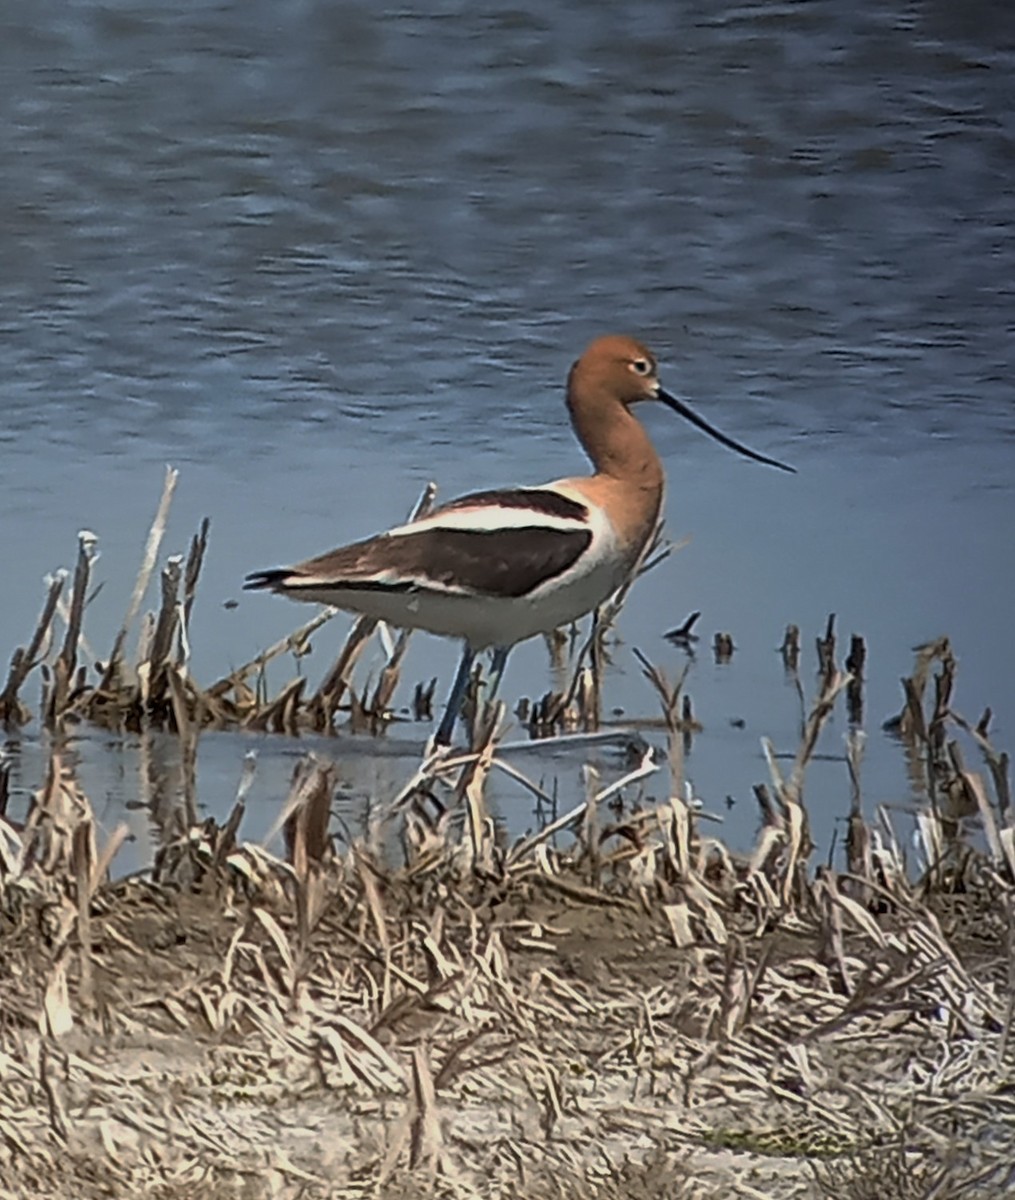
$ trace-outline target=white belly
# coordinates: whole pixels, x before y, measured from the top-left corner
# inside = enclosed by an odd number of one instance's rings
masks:
[[[470,596],[428,591],[411,592],[330,588],[318,595],[309,590],[300,594],[300,600],[315,600],[379,619],[398,627],[425,630],[437,635],[464,639],[476,650],[497,646],[509,646],[571,622],[594,609],[622,585],[631,565],[617,553],[615,545],[604,546],[601,541],[596,556],[589,554],[562,577],[545,583],[524,597]]]

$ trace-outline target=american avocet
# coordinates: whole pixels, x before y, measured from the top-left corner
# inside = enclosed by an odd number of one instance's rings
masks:
[[[596,339],[569,371],[566,400],[574,431],[596,469],[592,476],[568,478],[540,486],[481,491],[458,498],[417,520],[287,568],[259,571],[247,576],[245,588],[270,590],[294,599],[324,603],[406,627],[463,639],[464,652],[435,741],[448,746],[476,653],[493,648],[495,678],[499,678],[508,650],[517,643],[568,623],[596,608],[623,584],[638,561],[656,526],[663,495],[665,474],[652,442],[630,407],[640,401],[659,400],[728,447],[752,459],[786,470],[793,469],[747,448],[717,430],[661,387],[655,358],[643,344],[628,336],[612,335]]]

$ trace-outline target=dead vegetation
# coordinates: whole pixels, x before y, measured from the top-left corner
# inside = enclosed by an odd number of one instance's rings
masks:
[[[324,608],[290,634],[217,681],[202,685],[190,667],[190,621],[211,528],[206,517],[185,554],[169,555],[158,576],[159,608],[141,615],[143,599],[152,586],[178,473],[170,467],[127,610],[107,658],[96,658],[83,635],[84,615],[95,593],[90,592],[98,539],[91,531],[81,531],[73,576],[61,570],[48,579],[44,605],[31,638],[14,652],[0,697],[0,724],[12,729],[26,724],[37,714],[22,696],[30,679],[38,672],[42,682],[38,716],[46,730],[59,734],[80,721],[119,731],[164,730],[178,734],[189,748],[203,729],[244,728],[297,735],[304,732],[333,733],[341,721],[349,732],[381,734],[398,717],[391,709],[410,635],[404,631],[393,637],[387,629],[368,617],[356,621],[335,661],[312,689],[301,667],[315,633],[338,612]],[[626,597],[627,587],[603,606],[587,640],[579,643],[576,631],[547,638],[560,686],[535,699],[521,701],[516,715],[533,738],[599,729],[601,722],[601,678],[607,657],[606,637]],[[465,706],[472,724],[488,722],[481,666],[477,665]],[[378,676],[357,684],[354,675],[366,648],[376,638],[386,657]],[[415,686],[411,715],[418,720],[432,719],[435,679]],[[290,657],[298,672],[275,692],[269,688],[269,667]],[[658,531],[637,574],[651,569],[671,552]],[[410,519],[425,513],[433,504],[436,489],[430,484],[410,513]],[[136,622],[138,626],[135,655],[128,657],[127,644]]]
[[[285,852],[242,838],[249,766],[226,822],[185,820],[167,836],[149,873],[118,880],[108,870],[124,830],[99,845],[93,811],[53,737],[47,775],[21,825],[7,816],[5,776],[0,768],[0,1173],[4,1196],[297,1197],[690,1197],[1002,1198],[1015,1188],[1015,830],[1007,757],[990,742],[989,713],[973,725],[951,709],[956,661],[946,640],[921,649],[895,729],[925,800],[911,813],[863,812],[861,734],[852,731],[847,762],[855,793],[842,869],[814,868],[805,783],[819,737],[836,706],[856,703],[856,676],[838,669],[833,622],[828,623],[817,695],[803,702],[799,745],[787,756],[768,746],[770,780],[756,789],[762,821],[751,853],[737,856],[709,832],[682,786],[684,749],[695,728],[681,686],[644,661],[661,706],[671,784],[660,801],[652,751],[608,786],[588,767],[584,799],[545,827],[508,845],[486,806],[486,780],[501,770],[538,796],[540,787],[499,754],[500,709],[474,703],[472,749],[426,756],[398,795],[385,798],[369,838],[349,845],[331,830],[334,766],[311,757],[299,765],[277,821]],[[268,702],[251,683],[266,656],[222,688],[198,689],[187,670],[185,630],[208,534],[203,527],[187,556],[164,569],[161,612],[145,621],[139,658],[128,670],[122,649],[145,590],[141,578],[113,651],[93,681],[78,660],[92,544],[84,536],[61,645],[52,644],[62,587],[54,580],[38,632],[15,658],[4,694],[7,719],[24,719],[20,690],[30,670],[46,666],[42,716],[56,735],[66,720],[162,722],[186,740],[203,722],[262,715],[268,727],[300,727],[309,712],[335,716],[338,695],[376,717],[390,698],[390,679],[367,701],[350,699],[349,666],[369,630],[359,628],[314,698],[295,686]],[[153,571],[156,528],[143,571]],[[797,672],[799,637],[786,669]]]

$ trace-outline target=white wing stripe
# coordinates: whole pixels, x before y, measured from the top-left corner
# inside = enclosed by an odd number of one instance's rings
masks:
[[[426,530],[436,530],[443,529],[494,533],[502,529],[537,528],[570,532],[589,529],[589,521],[552,516],[540,511],[521,508],[505,508],[487,506],[473,509],[455,510],[425,518],[390,530],[388,535],[394,537],[414,534]]]

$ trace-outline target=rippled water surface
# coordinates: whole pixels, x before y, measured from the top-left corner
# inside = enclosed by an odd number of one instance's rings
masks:
[[[538,481],[582,468],[560,401],[566,368],[594,334],[618,328],[641,334],[659,354],[666,383],[733,435],[798,466],[792,478],[737,459],[662,411],[646,415],[670,472],[669,534],[692,542],[638,586],[625,613],[607,703],[647,714],[655,704],[627,648],[635,643],[674,674],[683,660],[660,634],[699,608],[704,643],[687,682],[703,724],[688,769],[710,808],[733,796],[732,838],[751,835],[750,784],[766,777],[758,737],[794,746],[798,704],[773,651],[791,620],[816,637],[829,612],[868,640],[868,800],[905,800],[900,754],[880,733],[917,643],[948,632],[960,656],[958,707],[972,716],[993,705],[999,744],[1015,747],[1013,292],[1015,288],[1015,10],[1007,3],[779,3],[476,4],[58,3],[41,0],[0,14],[0,445],[1,655],[28,637],[41,601],[43,574],[72,560],[80,527],[100,534],[102,590],[86,628],[101,655],[122,617],[167,461],[182,469],[166,550],[183,549],[202,514],[212,517],[212,539],[192,631],[194,673],[208,681],[293,627],[302,613],[278,600],[250,595],[228,609],[245,571],[322,550],[399,520],[431,477],[444,495],[497,482]],[[109,822],[137,795],[138,749],[87,736],[78,745],[90,792]],[[248,741],[232,735],[202,740],[198,794],[214,812],[228,806]],[[342,741],[353,794],[395,785],[413,761]],[[810,794],[826,831],[849,797],[844,767],[821,764]],[[444,642],[415,638],[404,683],[436,672],[446,685],[456,653]],[[505,682],[509,697],[546,686],[545,658],[537,645],[517,654]],[[260,798],[270,808],[295,748],[261,740]],[[706,646],[715,630],[731,630],[739,648],[730,666],[715,667]],[[34,787],[34,727],[27,728],[18,785]],[[516,829],[531,821],[528,800],[503,797]],[[539,765],[575,789],[578,762]],[[333,653],[343,630],[331,628],[315,645],[321,663]]]

